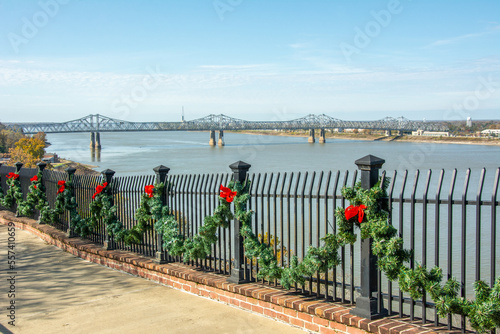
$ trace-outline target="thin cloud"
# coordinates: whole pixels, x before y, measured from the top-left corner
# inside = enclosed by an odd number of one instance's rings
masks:
[[[461,41],[474,38],[480,37],[491,34],[496,33],[500,31],[500,25],[497,25],[487,31],[482,32],[478,33],[472,33],[454,37],[448,39],[438,40],[423,47],[426,48],[437,47],[445,45],[455,44]]]

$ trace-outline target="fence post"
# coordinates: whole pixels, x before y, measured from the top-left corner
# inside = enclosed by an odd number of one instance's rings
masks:
[[[23,163],[21,162],[16,162],[15,165],[16,169],[16,173],[19,174],[21,169],[23,165]],[[16,209],[15,216],[18,217],[20,216],[19,213],[17,204],[16,202]],[[17,200],[15,201],[17,202]]]
[[[242,283],[247,282],[246,276],[247,277],[246,269],[248,268],[243,268],[244,260],[243,239],[240,233],[241,222],[237,219],[234,219],[232,223],[232,238],[231,238],[234,260],[234,264],[231,269],[231,275],[228,279],[228,282],[238,284]],[[236,182],[244,183],[247,177],[248,170],[252,166],[249,164],[241,161],[237,161],[229,166],[233,172],[233,180]]]
[[[43,171],[45,168],[47,164],[43,161],[42,161],[38,163],[37,162],[37,166],[39,170],[39,171],[43,176]],[[37,222],[35,223],[42,224],[46,224],[40,220],[40,213],[39,213]],[[45,189],[43,183],[43,178],[39,181],[42,182],[42,188],[45,194]]]
[[[100,173],[104,176],[104,181],[108,183],[104,191],[106,194],[111,195],[111,205],[113,205],[113,195],[112,191],[111,182],[112,178],[115,173],[115,171],[108,169],[105,170]],[[103,249],[108,250],[112,250],[116,248],[115,246],[114,236],[109,234],[108,231],[107,226],[105,226],[105,239],[103,243]]]
[[[68,228],[66,234],[69,238],[75,237],[77,236],[74,232],[71,222],[71,212],[69,213]],[[68,175],[68,179],[72,184],[73,177],[76,171],[76,168],[70,167],[66,168],[65,170]],[[74,195],[74,187],[73,184],[71,187],[67,187],[70,192],[72,198]]]
[[[162,206],[165,206],[167,203],[167,189],[168,185],[165,183],[167,175],[170,169],[163,165],[159,165],[153,169],[156,175],[156,183],[164,183],[165,185],[164,191],[161,197]],[[153,262],[159,264],[163,264],[167,262],[163,248],[163,239],[162,233],[157,233],[157,238],[156,242],[157,242],[156,248],[157,248]]]
[[[387,310],[382,307],[379,311],[377,298],[372,296],[372,292],[376,291],[377,287],[377,274],[376,267],[377,257],[372,254],[372,239],[368,238],[361,240],[361,296],[356,299],[356,307],[350,311],[350,314],[371,320],[383,317],[387,314]],[[386,161],[372,155],[368,155],[355,161],[355,163],[361,171],[361,187],[364,189],[370,189],[378,182],[379,176],[379,170]],[[381,301],[380,305],[384,305]]]

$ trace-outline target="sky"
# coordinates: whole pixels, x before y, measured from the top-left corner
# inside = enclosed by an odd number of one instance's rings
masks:
[[[186,121],[212,114],[222,114],[246,120],[288,120],[311,114],[324,114],[344,120],[375,120],[387,117],[404,117],[414,120],[500,119],[500,1],[496,0],[251,0],[0,0],[0,122],[63,122],[94,114],[132,121],[180,121],[183,109]]]

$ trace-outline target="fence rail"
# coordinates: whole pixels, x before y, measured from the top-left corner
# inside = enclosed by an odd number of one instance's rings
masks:
[[[500,215],[498,195],[500,167],[493,171],[467,169],[464,173],[456,171],[417,171],[411,176],[408,171],[383,172],[381,176],[390,179],[388,191],[389,220],[412,252],[414,260],[426,266],[441,266],[445,278],[456,277],[461,284],[460,295],[473,299],[473,282],[482,278],[492,286],[500,269],[497,221]],[[349,203],[342,197],[341,189],[346,186],[352,186],[361,179],[359,171],[342,171],[247,174],[247,182],[251,181],[249,207],[253,212],[252,229],[262,242],[272,246],[281,266],[289,266],[293,254],[303,259],[309,246],[320,246],[322,237],[337,230],[335,211],[337,207],[346,207]],[[166,175],[167,188],[166,203],[179,222],[180,233],[188,237],[198,233],[205,216],[213,214],[218,202],[220,185],[226,185],[233,178],[231,173],[207,174]],[[359,239],[354,245],[343,247],[340,252],[342,263],[335,268],[308,278],[304,286],[296,286],[302,293],[325,300],[354,304],[361,295],[360,243]],[[427,294],[420,300],[414,300],[400,291],[397,282],[391,282],[377,271],[376,288],[372,295],[378,299],[378,310],[387,309],[388,315],[408,315],[423,322],[446,323],[449,327],[468,328],[463,317],[439,318]],[[114,201],[118,209],[117,216],[127,230],[136,225],[135,214],[146,185],[155,183],[155,175],[117,177],[113,178],[111,184]],[[235,266],[235,248],[230,241],[234,231],[230,228],[217,230],[218,240],[207,258],[188,263],[206,270],[228,275]],[[90,215],[89,206],[92,195],[103,176],[74,175],[75,196],[79,205],[78,212],[83,218]],[[159,250],[155,230],[149,230],[140,245],[115,244],[117,248],[153,257]],[[68,180],[68,173],[44,170],[43,179],[49,204],[53,207],[58,187],[57,180]],[[37,169],[20,169],[20,177],[23,193],[26,197],[31,177],[36,174]],[[244,266],[247,280],[255,280],[260,263],[244,258]],[[105,244],[105,227],[101,224],[88,238],[97,244]],[[6,191],[5,174],[16,171],[15,167],[0,166],[1,187]],[[62,215],[56,227],[64,231],[68,229],[68,215]],[[182,261],[182,257],[174,257],[164,252],[164,257],[169,261]],[[276,281],[262,281],[263,284],[278,285]]]

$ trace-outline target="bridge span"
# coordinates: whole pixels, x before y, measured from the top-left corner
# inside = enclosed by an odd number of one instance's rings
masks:
[[[26,134],[35,134],[39,132],[56,133],[89,132],[91,136],[91,148],[101,149],[100,132],[151,131],[210,131],[209,145],[216,145],[216,131],[219,132],[218,145],[224,146],[224,130],[309,130],[309,142],[315,143],[315,129],[319,129],[319,143],[325,143],[325,129],[336,129],[340,131],[347,129],[365,129],[386,131],[386,135],[391,135],[391,131],[396,131],[400,134],[405,132],[421,130],[430,131],[446,131],[447,129],[444,125],[432,122],[414,121],[402,117],[396,118],[388,117],[374,121],[347,121],[334,118],[324,114],[320,115],[311,114],[297,119],[281,121],[248,121],[227,116],[222,114],[216,115],[212,114],[205,117],[188,121],[172,122],[133,122],[116,119],[97,114],[92,114],[78,119],[64,122],[36,122],[14,123],[3,123],[9,128],[19,130]]]

